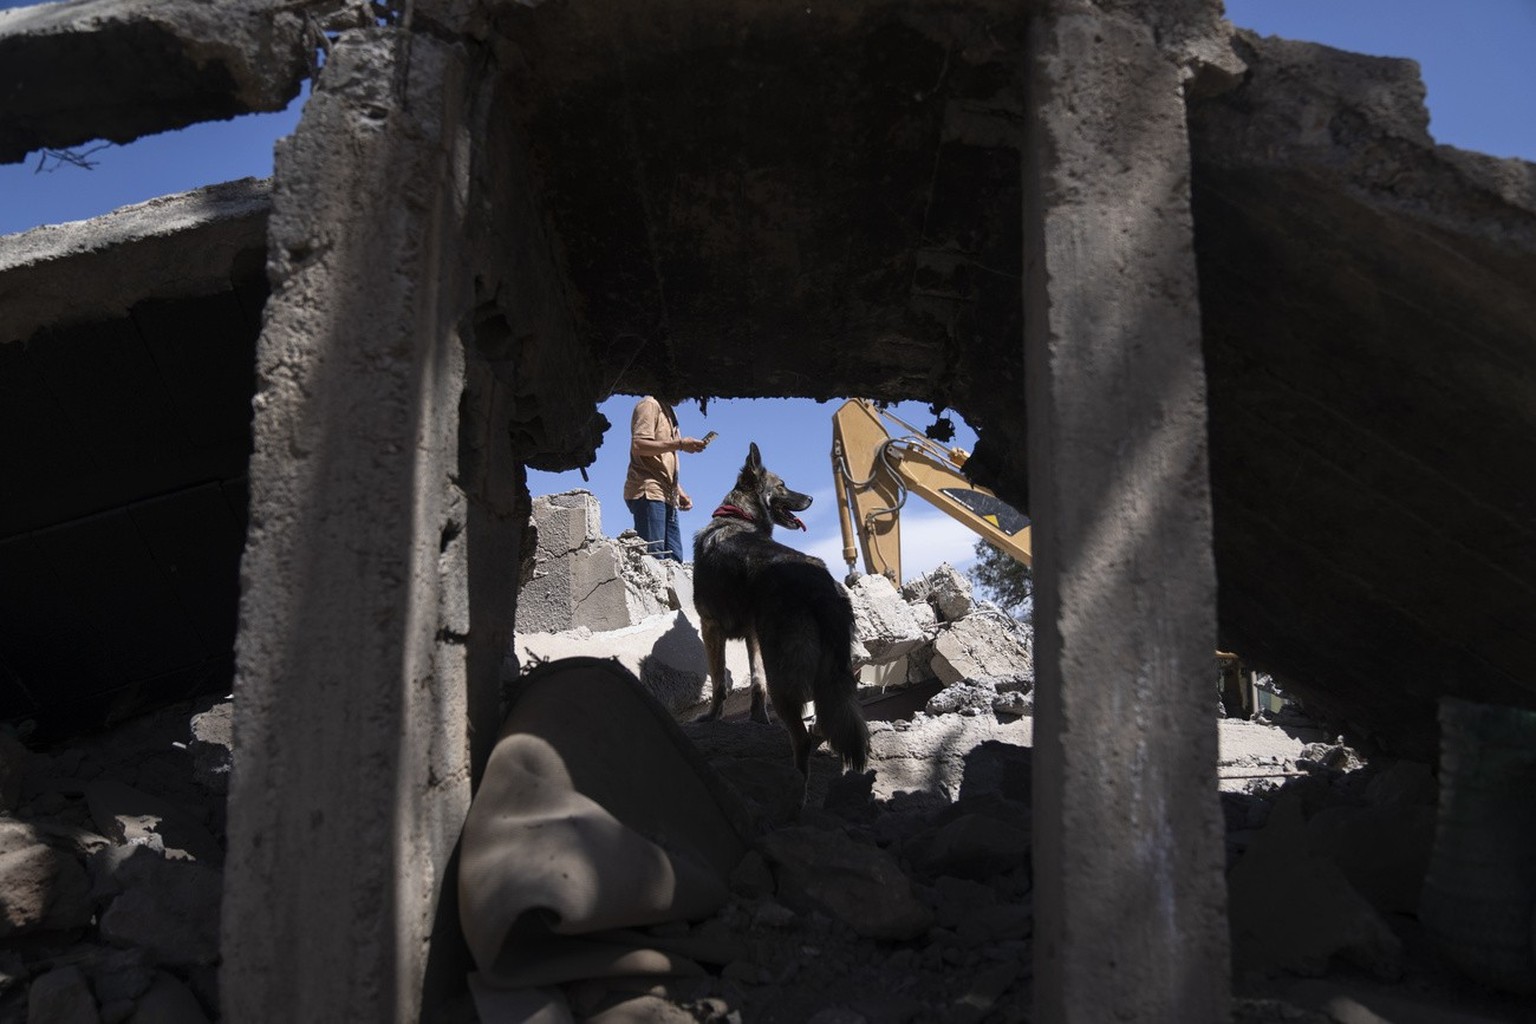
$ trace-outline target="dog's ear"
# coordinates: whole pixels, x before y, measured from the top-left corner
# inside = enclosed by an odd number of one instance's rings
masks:
[[[761,469],[762,463],[759,449],[755,442],[750,442],[749,453],[746,463],[746,467],[754,470]]]

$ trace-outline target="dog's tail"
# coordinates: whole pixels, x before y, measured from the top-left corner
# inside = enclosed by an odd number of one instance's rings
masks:
[[[852,668],[846,642],[840,647],[834,646],[828,652],[814,681],[813,698],[815,702],[817,729],[846,765],[855,772],[862,772],[866,768],[869,745],[869,731],[857,699],[857,679]]]

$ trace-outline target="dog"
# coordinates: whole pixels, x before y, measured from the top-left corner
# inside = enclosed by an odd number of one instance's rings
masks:
[[[865,770],[870,735],[856,697],[857,684],[851,661],[854,620],[849,598],[822,561],[772,539],[774,526],[805,530],[796,514],[810,506],[812,497],[789,489],[780,477],[765,468],[757,445],[753,442],[733,488],[694,539],[694,597],[713,687],[711,705],[701,720],[718,719],[726,696],[725,643],[728,638],[746,640],[751,676],[751,719],[767,723],[767,699],[790,736],[796,768],[808,779],[809,756],[823,739],[855,773]],[[803,721],[803,705],[815,700],[817,736],[807,730]]]

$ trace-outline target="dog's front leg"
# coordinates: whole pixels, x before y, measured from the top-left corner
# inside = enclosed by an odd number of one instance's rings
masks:
[[[759,642],[755,630],[749,630],[746,636],[746,640],[750,672],[751,700],[750,717],[753,721],[767,724],[769,720],[766,708],[768,691]]]
[[[725,636],[713,619],[701,617],[700,624],[700,634],[706,653],[707,668],[712,684],[712,697],[709,710],[697,720],[701,721],[711,721],[720,718],[727,693],[727,685],[725,665]]]

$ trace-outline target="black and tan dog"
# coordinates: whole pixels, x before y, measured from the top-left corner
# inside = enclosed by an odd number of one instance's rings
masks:
[[[764,468],[758,447],[753,443],[734,487],[694,539],[694,594],[713,687],[712,703],[705,719],[718,718],[726,696],[725,641],[738,638],[746,640],[751,674],[751,718],[767,723],[766,699],[771,698],[777,716],[790,734],[796,767],[806,776],[810,754],[823,738],[854,771],[864,770],[870,737],[857,700],[851,653],[854,621],[849,599],[820,560],[771,539],[774,526],[805,529],[795,514],[811,505],[811,497],[788,489],[780,477]],[[805,702],[815,700],[817,736],[806,730],[802,715]]]

